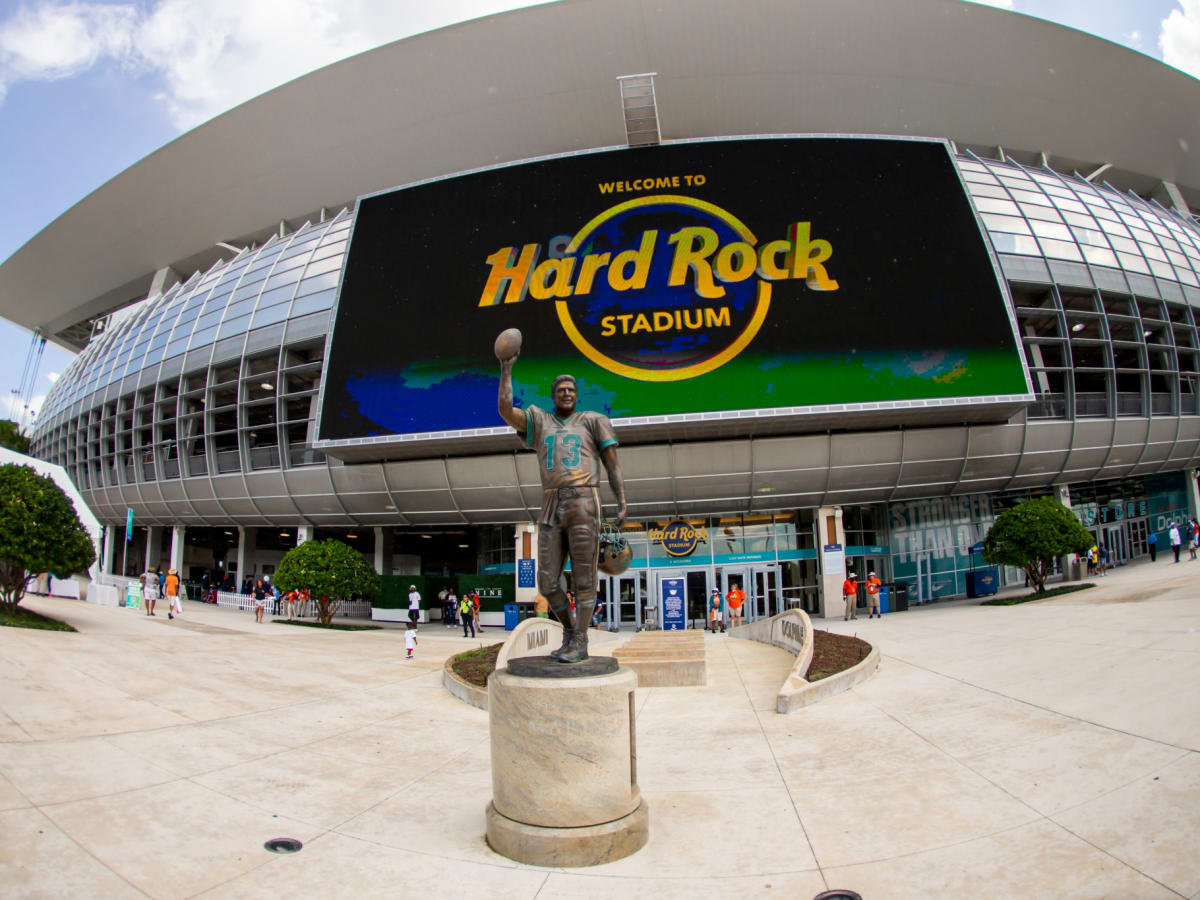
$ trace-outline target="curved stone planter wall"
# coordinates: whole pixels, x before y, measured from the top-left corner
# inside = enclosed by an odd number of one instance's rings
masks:
[[[729,633],[733,637],[760,642],[781,648],[796,656],[795,662],[776,698],[776,713],[788,713],[849,689],[867,678],[878,668],[880,657],[877,649],[873,648],[867,658],[852,668],[814,683],[809,683],[805,677],[812,660],[813,650],[813,631],[811,620],[803,610],[793,609],[769,618],[731,629]]]
[[[443,672],[443,685],[449,693],[466,703],[484,711],[488,711],[488,695],[487,690],[465,681],[453,671],[452,666],[455,657],[451,656],[445,662]]]

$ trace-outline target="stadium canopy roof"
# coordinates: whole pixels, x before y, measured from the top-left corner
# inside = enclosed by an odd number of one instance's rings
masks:
[[[847,133],[940,136],[995,156],[998,147],[1021,161],[1087,174],[1106,164],[1102,180],[1170,202],[1161,182],[1176,184],[1184,200],[1200,203],[1200,82],[1143,54],[1058,25],[958,0],[805,0],[564,0],[460,24],[377,48],[285,84],[199,126],[132,166],[69,209],[0,265],[0,314],[65,346],[83,346],[88,320],[147,295],[155,272],[168,266],[184,278],[230,253],[217,242],[239,247],[373,191],[426,178],[537,156],[626,143],[616,77],[654,71],[663,139],[770,133]]]

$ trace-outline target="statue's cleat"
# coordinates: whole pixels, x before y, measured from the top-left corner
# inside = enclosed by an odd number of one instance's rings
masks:
[[[586,635],[585,636],[572,639],[570,647],[556,657],[560,663],[574,663],[581,662],[589,658],[588,655]]]
[[[563,630],[563,641],[561,646],[556,650],[550,652],[549,655],[553,659],[561,661],[563,656],[570,648],[574,635],[573,630],[565,628]]]

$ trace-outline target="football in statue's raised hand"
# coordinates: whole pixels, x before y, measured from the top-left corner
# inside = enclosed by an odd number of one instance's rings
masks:
[[[515,358],[519,354],[522,344],[522,334],[518,328],[509,328],[500,333],[494,344],[494,351],[498,360],[505,361]]]

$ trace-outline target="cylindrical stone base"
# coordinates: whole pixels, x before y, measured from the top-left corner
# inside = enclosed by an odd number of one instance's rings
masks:
[[[516,861],[532,865],[560,867],[584,867],[616,861],[632,854],[644,846],[649,836],[649,819],[646,803],[642,800],[632,813],[615,821],[592,826],[571,828],[533,826],[513,821],[497,812],[494,804],[489,803],[486,811],[488,844],[496,852]]]
[[[648,836],[648,816],[637,785],[633,701],[638,678],[632,670],[623,667],[608,675],[573,678],[518,677],[500,669],[488,679],[493,789],[493,803],[488,806],[488,841],[494,850],[518,861],[547,866],[594,865],[626,856],[643,846]]]

